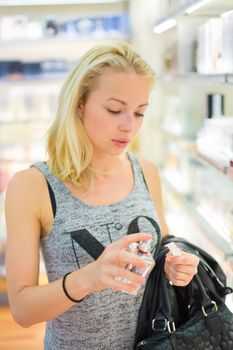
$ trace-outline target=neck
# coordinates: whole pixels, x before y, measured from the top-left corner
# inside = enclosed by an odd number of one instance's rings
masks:
[[[91,164],[91,166],[96,172],[96,176],[99,177],[111,175],[113,175],[119,168],[127,158],[127,157],[126,153],[125,153],[118,155],[112,156],[114,155],[105,154],[101,154],[97,152],[94,152],[93,157]]]

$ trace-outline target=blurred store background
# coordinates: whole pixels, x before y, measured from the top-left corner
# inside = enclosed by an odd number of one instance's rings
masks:
[[[4,260],[6,234],[4,218],[4,198],[8,182],[14,173],[45,157],[44,144],[46,132],[55,113],[59,91],[67,73],[83,53],[96,44],[122,40],[130,42],[154,68],[157,78],[156,86],[151,96],[150,105],[145,117],[143,130],[133,146],[134,150],[157,164],[160,170],[163,188],[166,216],[171,233],[187,238],[205,249],[217,259],[227,275],[229,285],[233,286],[233,0],[143,0],[120,1],[100,0],[92,1],[32,0],[24,1],[12,0],[0,1],[0,349],[42,349],[43,325],[21,330],[12,320],[8,310]],[[233,311],[232,296],[226,301]],[[40,283],[44,283],[43,265]]]

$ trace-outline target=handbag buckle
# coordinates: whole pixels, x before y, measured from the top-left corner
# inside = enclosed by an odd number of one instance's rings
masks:
[[[168,323],[167,319],[163,318],[156,318],[152,320],[152,330],[155,331],[165,331],[167,327],[167,321]]]
[[[170,321],[166,319],[162,318],[152,319],[152,330],[155,331],[165,331],[167,329],[170,334],[175,331],[176,331],[176,329],[174,321]]]
[[[171,333],[176,331],[175,322],[173,321],[167,321],[167,324],[166,325],[169,333],[171,334]]]
[[[211,302],[212,306],[212,310],[209,312],[213,312],[218,310],[218,307],[215,301],[212,300]],[[208,315],[208,314],[204,306],[203,307],[203,304],[201,308],[204,315],[206,318]]]

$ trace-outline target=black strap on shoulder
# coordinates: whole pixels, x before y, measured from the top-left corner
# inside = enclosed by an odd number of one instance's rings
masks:
[[[55,217],[56,213],[56,203],[55,196],[50,184],[49,183],[47,179],[47,182],[49,193],[50,198],[53,212],[53,216]]]
[[[141,170],[141,172],[143,179],[144,182],[148,191],[150,192],[149,189],[148,185],[146,181],[144,173],[142,169],[142,166],[140,170]]]

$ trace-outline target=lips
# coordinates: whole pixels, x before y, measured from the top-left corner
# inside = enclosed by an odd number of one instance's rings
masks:
[[[127,145],[129,142],[129,140],[125,139],[112,139],[112,142],[118,147],[122,148],[126,146],[127,146]]]

